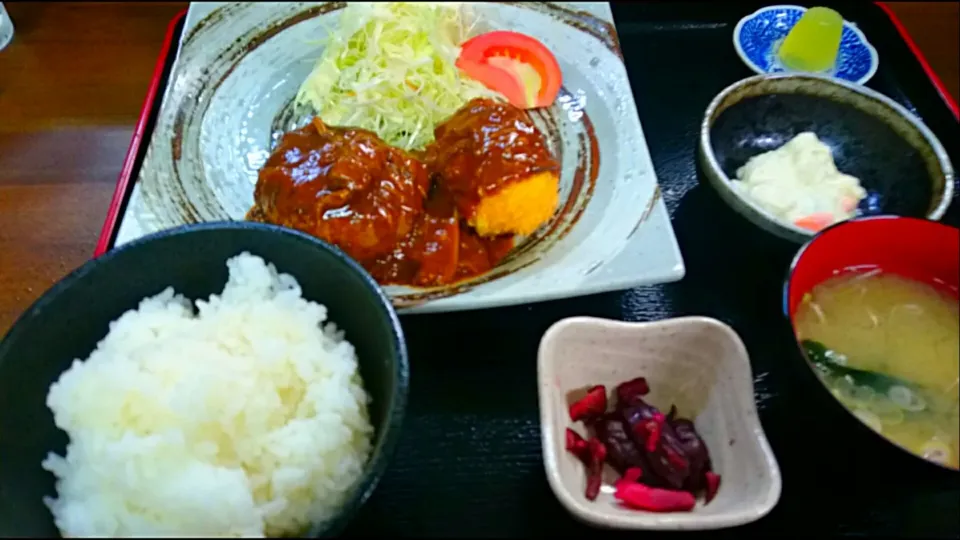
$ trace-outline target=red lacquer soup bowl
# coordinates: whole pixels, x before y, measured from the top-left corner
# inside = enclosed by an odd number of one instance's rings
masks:
[[[849,272],[859,273],[877,269],[935,286],[956,298],[960,281],[960,229],[926,219],[890,216],[877,216],[855,219],[839,223],[823,230],[800,248],[788,270],[783,292],[783,308],[796,337],[795,315],[802,300],[814,287],[832,277]],[[833,418],[845,417],[852,420],[856,417],[835,399],[823,384],[817,384],[821,389],[803,397],[828,397],[834,411]],[[865,426],[859,421],[841,420],[845,431],[854,436],[889,440]],[[816,369],[811,360],[801,353],[811,374]],[[938,470],[956,470],[951,468],[937,466]]]

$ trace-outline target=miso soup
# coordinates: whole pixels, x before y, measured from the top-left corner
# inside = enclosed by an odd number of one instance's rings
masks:
[[[955,469],[960,467],[960,404],[958,398],[960,375],[960,319],[956,292],[889,273],[873,270],[865,273],[838,275],[817,286],[800,301],[794,317],[795,332],[821,379],[839,401],[864,423],[890,440],[913,453]]]

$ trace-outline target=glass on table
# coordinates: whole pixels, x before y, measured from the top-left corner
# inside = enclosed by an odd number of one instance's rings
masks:
[[[0,52],[9,44],[13,37],[14,31],[13,23],[2,2],[0,2]]]

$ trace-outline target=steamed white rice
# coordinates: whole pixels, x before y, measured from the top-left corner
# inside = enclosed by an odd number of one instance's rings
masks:
[[[358,482],[370,452],[373,429],[367,415],[368,396],[362,387],[354,348],[327,318],[326,307],[303,299],[297,281],[256,256],[243,253],[227,261],[229,280],[222,294],[196,303],[196,315],[190,301],[169,288],[111,322],[109,332],[86,361],[77,360],[51,387],[46,400],[58,426],[71,437],[65,458],[51,453],[41,466],[56,474],[58,498],[45,500],[63,536],[271,536],[300,533],[310,522],[326,520],[335,513]]]

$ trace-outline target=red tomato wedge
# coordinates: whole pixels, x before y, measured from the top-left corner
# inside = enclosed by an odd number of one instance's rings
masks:
[[[456,65],[469,77],[502,94],[515,106],[525,109],[550,106],[558,95],[562,80],[562,73],[555,57],[540,41],[528,35],[509,31],[492,31],[469,39],[462,46]]]

